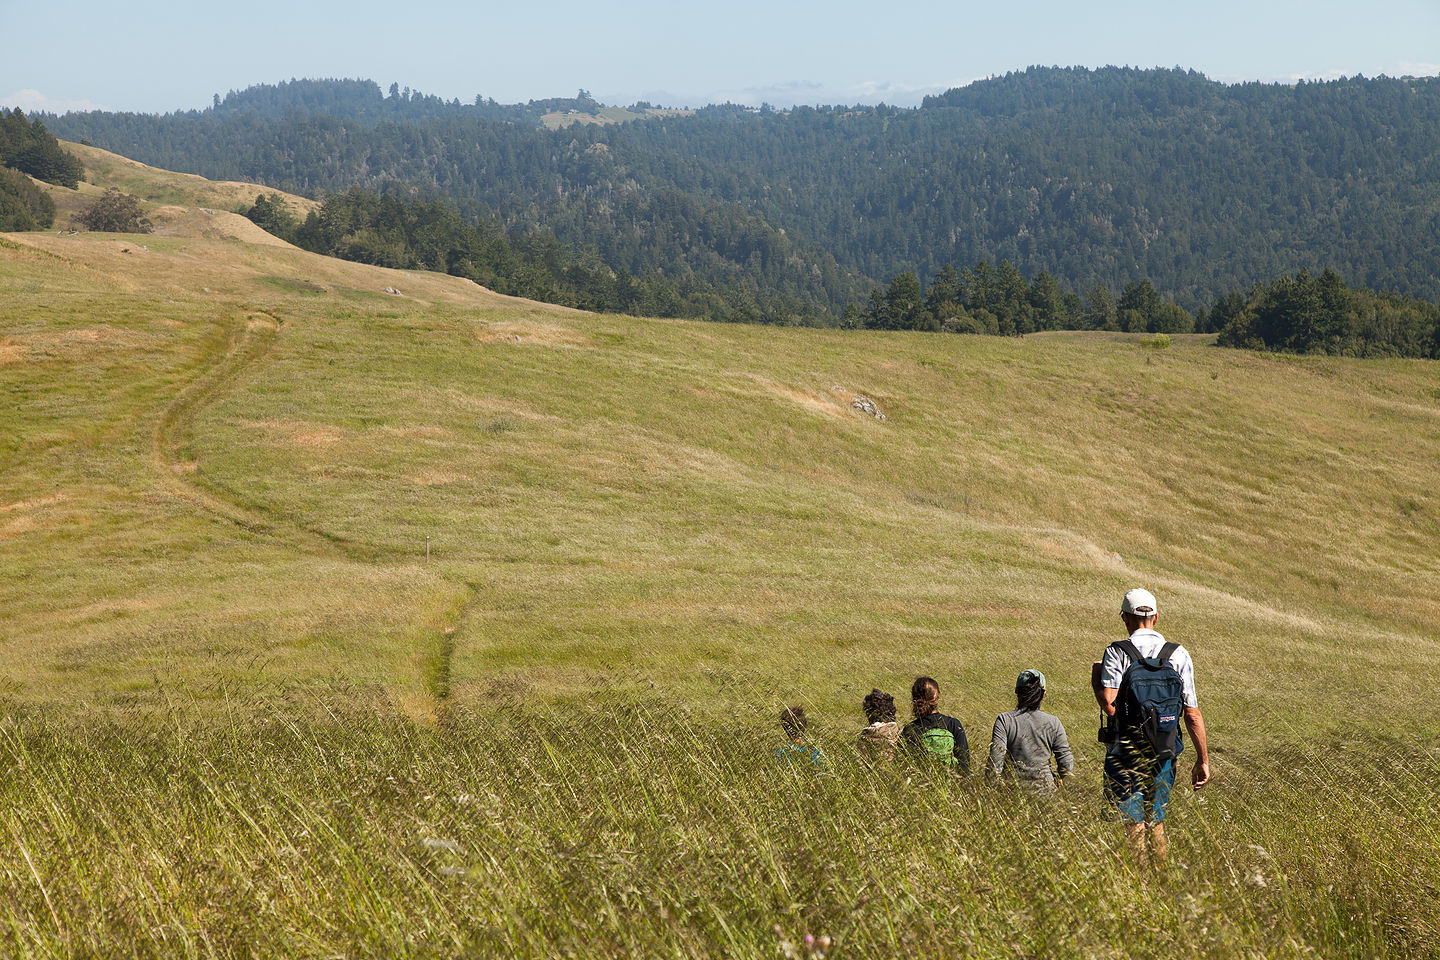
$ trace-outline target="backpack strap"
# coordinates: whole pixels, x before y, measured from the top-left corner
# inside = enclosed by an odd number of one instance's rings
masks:
[[[1162,665],[1168,663],[1171,657],[1179,646],[1179,644],[1167,640],[1163,645],[1157,656]]]
[[[1126,639],[1113,643],[1112,646],[1124,653],[1130,658],[1132,662],[1141,662],[1145,659],[1130,639]]]

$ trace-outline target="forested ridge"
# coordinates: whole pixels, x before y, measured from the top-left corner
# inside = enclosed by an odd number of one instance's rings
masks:
[[[54,131],[157,165],[218,178],[244,178],[315,196],[359,187],[449,204],[472,221],[492,219],[509,231],[550,234],[572,254],[616,272],[739,289],[811,319],[838,313],[905,271],[931,283],[947,264],[1010,263],[1026,277],[1047,276],[1084,297],[1100,285],[1114,291],[1148,278],[1163,297],[1190,311],[1285,274],[1334,268],[1347,284],[1440,300],[1440,79],[1359,78],[1295,85],[1225,85],[1184,70],[1034,68],[928,98],[920,108],[823,107],[776,111],[716,105],[689,116],[550,131],[536,125],[540,110],[575,108],[581,99],[506,107],[480,97],[468,105],[359,81],[301,81],[232,93],[209,109],[161,116],[91,113],[45,119]]]
[[[157,166],[219,178],[245,179],[308,195],[343,192],[354,186],[401,195],[417,202],[445,201],[471,220],[497,220],[511,233],[550,232],[575,252],[590,251],[611,269],[645,277],[660,272],[676,280],[692,276],[706,284],[745,286],[763,300],[793,300],[812,320],[827,316],[867,288],[815,245],[802,246],[738,203],[720,201],[647,176],[654,185],[644,186],[590,127],[551,132],[538,127],[478,117],[442,117],[424,122],[365,122],[322,114],[291,114],[277,121],[249,112],[222,119],[212,110],[197,114],[72,116],[57,119],[71,136]]]
[[[319,209],[298,222],[278,196],[260,196],[245,215],[267,231],[312,252],[380,266],[432,270],[465,277],[501,293],[589,310],[649,316],[702,318],[716,321],[781,324],[824,322],[813,304],[757,294],[753,283],[706,283],[692,276],[669,277],[656,270],[642,276],[610,269],[590,251],[575,254],[547,233],[507,231],[493,219],[465,220],[451,207],[439,201],[423,201],[356,188],[326,196]]]

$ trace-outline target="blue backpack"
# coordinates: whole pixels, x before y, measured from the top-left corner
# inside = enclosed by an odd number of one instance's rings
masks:
[[[1166,641],[1155,658],[1144,658],[1130,639],[1116,642],[1113,646],[1127,654],[1132,660],[1122,676],[1116,699],[1116,719],[1120,735],[1148,745],[1159,760],[1172,758],[1179,752],[1180,742],[1179,720],[1183,705],[1183,682],[1179,673],[1169,661],[1178,644]]]

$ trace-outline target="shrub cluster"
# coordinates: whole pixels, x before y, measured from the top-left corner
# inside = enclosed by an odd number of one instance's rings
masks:
[[[24,174],[17,170],[0,167],[0,232],[33,230],[52,226],[55,218],[55,206],[53,200]]]
[[[1214,305],[1209,317],[1219,324],[1221,345],[1277,351],[1355,356],[1440,357],[1440,306],[1421,300],[1348,287],[1334,270],[1327,269],[1317,277],[1303,271],[1251,289],[1248,294],[1233,292]]]
[[[113,188],[109,188],[75,217],[75,221],[89,230],[100,232],[125,233],[152,233],[153,225],[143,214],[138,199]]]
[[[1086,300],[1061,288],[1055,278],[1043,270],[1030,282],[1007,260],[995,267],[983,260],[959,273],[947,264],[925,289],[913,272],[900,273],[886,287],[874,289],[864,310],[852,304],[846,311],[841,326],[851,328],[942,331],[958,333],[1017,335],[1046,330],[1093,329],[1161,334],[1189,333],[1199,329],[1196,318],[1173,302],[1163,300],[1148,278],[1126,285],[1118,301],[1107,287],[1097,285]]]

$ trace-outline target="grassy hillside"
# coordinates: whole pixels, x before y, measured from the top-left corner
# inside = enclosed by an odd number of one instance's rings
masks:
[[[803,685],[817,651],[844,651],[848,681],[812,691],[828,705],[849,704],[875,677],[893,685],[922,664],[982,691],[1000,682],[1023,652],[1073,682],[1081,706],[1087,658],[1113,631],[1114,593],[1141,579],[1166,594],[1170,628],[1203,639],[1218,678],[1261,693],[1275,671],[1321,650],[1344,659],[1396,661],[1440,615],[1432,470],[1440,419],[1431,365],[1278,358],[1218,350],[1199,340],[1154,353],[1125,338],[1048,337],[1013,340],[777,331],[591,316],[504,301],[458,279],[375,270],[285,249],[181,240],[27,235],[6,248],[6,283],[17,305],[6,330],[6,379],[28,402],[12,405],[6,426],[7,549],[45,562],[15,601],[47,593],[46,577],[76,578],[60,547],[93,510],[124,515],[78,528],[103,569],[66,588],[64,610],[12,610],[5,628],[26,639],[10,668],[36,671],[29,693],[108,696],[108,687],[41,655],[49,636],[73,651],[103,641],[112,678],[131,664],[147,684],[155,662],[127,642],[176,617],[173,593],[199,571],[232,569],[193,547],[218,522],[225,549],[291,556],[298,569],[259,580],[282,592],[315,564],[430,585],[390,614],[409,624],[466,606],[455,644],[457,693],[502,676],[549,693],[588,691],[601,671],[607,684],[657,680],[686,693],[716,667]],[[319,621],[272,641],[313,665],[349,649],[347,626]],[[212,647],[238,628],[219,596],[203,620]],[[888,419],[876,422],[848,406],[856,393],[874,398]],[[419,677],[388,679],[384,687],[423,701]],[[1387,642],[1384,652],[1344,642],[1357,629]],[[113,591],[132,609],[117,625],[103,598]],[[236,540],[228,512],[249,518]],[[198,496],[228,507],[196,512]]]
[[[279,955],[639,953],[768,956],[808,930],[836,937],[835,955],[1111,956],[1140,955],[1415,955],[1440,948],[1433,838],[1440,508],[1432,488],[1440,435],[1440,378],[1433,363],[1276,357],[1218,349],[1199,338],[1156,351],[1120,334],[995,338],[782,330],[588,315],[501,297],[454,277],[386,271],[237,239],[49,234],[0,237],[0,692],[0,748],[14,773],[0,792],[0,818],[13,842],[0,855],[6,952],[238,955],[257,942]],[[1119,595],[1139,583],[1160,595],[1161,629],[1193,651],[1216,760],[1216,784],[1174,803],[1175,866],[1167,880],[1141,879],[1094,808],[1100,778],[1088,665],[1117,634]],[[874,773],[849,757],[860,697],[874,685],[901,695],[918,672],[940,678],[943,708],[965,722],[978,753],[1022,666],[1042,668],[1081,762],[1065,798],[1048,813],[983,789]],[[780,774],[768,759],[776,710],[805,703],[835,761],[824,778]],[[1159,884],[1153,919],[1124,908],[1139,884]],[[883,422],[852,407],[857,395],[875,400]]]
[[[650,118],[661,118],[691,116],[696,112],[690,109],[648,108],[639,111],[620,107],[602,107],[592,112],[584,112],[574,109],[562,111],[553,111],[543,114],[540,119],[541,124],[548,129],[560,129],[576,124],[590,124],[603,126]]]
[[[288,208],[300,218],[320,206],[316,201],[247,183],[208,180],[198,176],[158,169],[92,146],[61,141],[65,150],[79,158],[86,168],[86,179],[74,190],[35,180],[35,184],[51,196],[57,207],[56,228],[69,228],[71,217],[82,210],[110,186],[140,199],[158,234],[243,240],[252,243],[280,243],[237,214],[251,207],[261,193],[282,195]]]

